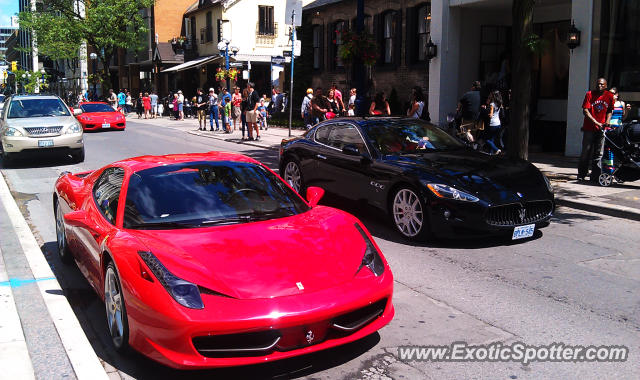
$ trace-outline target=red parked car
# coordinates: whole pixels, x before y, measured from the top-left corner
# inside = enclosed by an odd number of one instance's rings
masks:
[[[126,126],[126,117],[106,103],[100,102],[87,102],[79,104],[79,106],[83,113],[76,117],[81,124],[84,131],[93,131],[103,129],[111,129],[124,130]]]
[[[105,302],[108,328],[115,348],[120,352],[130,347],[159,362],[175,368],[197,368],[244,365],[297,356],[352,342],[373,333],[390,322],[394,314],[392,302],[393,276],[385,259],[368,231],[358,219],[343,211],[317,204],[325,191],[316,187],[309,187],[306,201],[270,169],[249,157],[231,153],[210,153],[136,157],[114,163],[95,171],[75,174],[63,173],[56,183],[53,198],[59,254],[63,262],[75,261],[83,274]]]

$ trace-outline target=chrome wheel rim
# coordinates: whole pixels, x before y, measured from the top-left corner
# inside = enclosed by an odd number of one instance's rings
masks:
[[[66,241],[64,224],[62,212],[61,211],[59,201],[56,207],[56,231],[58,251],[61,256],[64,255],[64,251],[66,247]]]
[[[285,180],[289,183],[292,188],[298,192],[300,191],[301,181],[300,169],[296,163],[292,161],[287,163],[285,170]]]
[[[424,219],[422,206],[418,197],[414,192],[408,189],[401,189],[395,196],[393,202],[392,209],[395,225],[402,234],[408,237],[415,237],[422,229]]]
[[[599,184],[604,187],[607,187],[611,185],[613,180],[613,178],[610,174],[606,173],[602,173],[599,177]]]
[[[105,303],[108,326],[110,334],[116,346],[121,346],[123,342],[124,327],[123,320],[123,316],[122,297],[115,272],[111,266],[107,270],[105,277]]]

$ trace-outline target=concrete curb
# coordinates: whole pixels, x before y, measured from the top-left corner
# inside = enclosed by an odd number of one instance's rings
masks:
[[[629,207],[617,205],[612,205],[607,203],[595,201],[590,201],[587,203],[574,200],[563,197],[556,197],[556,204],[567,207],[606,215],[621,218],[640,221],[640,210]]]
[[[46,305],[49,315],[53,322],[75,373],[78,379],[109,379],[66,298],[61,296],[63,292],[28,225],[11,194],[3,176],[0,173],[0,200],[4,205],[24,252],[34,279],[45,279],[45,281],[38,281],[38,286],[42,297]]]
[[[197,131],[187,131],[188,134],[214,139],[220,140],[237,144],[250,146],[277,151],[279,147],[275,145],[265,145],[256,143],[252,141],[242,140],[238,141],[238,139],[232,138],[226,138],[222,136],[214,135],[209,135],[200,133]]]

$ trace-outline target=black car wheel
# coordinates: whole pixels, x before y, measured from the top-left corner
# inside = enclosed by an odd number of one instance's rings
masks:
[[[391,201],[390,210],[391,217],[396,229],[405,237],[412,240],[423,240],[427,238],[428,234],[428,230],[427,222],[425,217],[426,213],[426,208],[425,204],[420,198],[415,190],[409,187],[401,187],[395,193]]]
[[[79,163],[83,162],[85,159],[85,151],[84,147],[82,147],[74,152],[72,155],[74,162]]]
[[[301,194],[304,185],[303,182],[302,170],[298,161],[290,157],[285,163],[284,168],[284,180],[290,184],[290,186],[300,194]]]
[[[104,294],[107,322],[108,329],[114,346],[117,352],[127,352],[129,346],[128,341],[129,332],[127,315],[120,281],[114,264],[111,261],[107,266],[104,282]]]
[[[56,228],[57,246],[60,260],[67,265],[73,261],[72,255],[68,247],[65,230],[64,223],[63,215],[59,201],[56,201],[55,215],[56,223]]]

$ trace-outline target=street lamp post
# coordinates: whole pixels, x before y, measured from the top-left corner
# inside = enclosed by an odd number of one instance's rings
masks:
[[[231,93],[230,86],[230,79],[228,73],[230,68],[229,55],[229,48],[234,56],[238,53],[239,49],[238,47],[233,46],[230,48],[229,46],[231,41],[227,39],[223,38],[218,45],[218,49],[224,54],[225,58],[225,70],[227,74],[226,78],[226,82],[227,88],[228,93]]]
[[[92,62],[93,83],[93,97],[97,97],[96,89],[96,85],[97,79],[96,75],[97,67],[96,68],[97,62],[97,55],[95,52],[91,52],[89,56]]]

